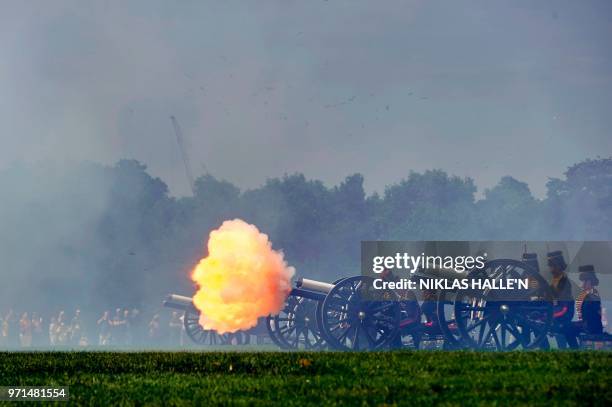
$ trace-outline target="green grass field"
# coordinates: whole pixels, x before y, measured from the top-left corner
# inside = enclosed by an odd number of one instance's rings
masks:
[[[612,352],[525,352],[503,353],[443,352],[421,352],[321,353],[248,352],[109,353],[105,352],[0,353],[0,385],[69,385],[71,402],[90,405],[140,404],[163,405],[263,404],[302,405],[365,405],[446,404],[453,405],[494,404],[510,405],[523,404],[565,404],[612,405]]]

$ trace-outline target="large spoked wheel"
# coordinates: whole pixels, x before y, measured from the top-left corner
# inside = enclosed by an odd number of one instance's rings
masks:
[[[321,310],[321,328],[327,342],[334,348],[340,350],[365,350],[380,349],[388,345],[399,335],[400,309],[398,302],[392,299],[383,301],[373,300],[380,297],[381,293],[373,289],[373,278],[362,276],[358,276],[344,279],[334,286],[323,302]]]
[[[441,290],[438,295],[437,304],[437,315],[439,326],[444,338],[444,343],[443,347],[446,349],[458,349],[465,348],[466,346],[463,341],[463,339],[456,322],[454,308],[457,291],[447,290]]]
[[[266,319],[266,327],[270,338],[274,344],[284,349],[284,345],[280,340],[278,336],[276,324],[274,320],[274,316],[273,315],[269,315]]]
[[[454,303],[454,312],[458,330],[465,344],[476,349],[494,349],[506,351],[518,349],[531,349],[536,347],[544,340],[552,325],[553,312],[550,288],[544,279],[531,267],[520,261],[504,259],[487,262],[484,269],[472,271],[468,276],[469,279],[481,279],[504,280],[510,278],[526,278],[529,282],[529,290],[461,290],[457,292]]]
[[[325,343],[319,331],[316,318],[317,302],[313,300],[296,296],[289,296],[285,306],[278,315],[270,316],[270,326],[275,335],[279,346],[284,349],[297,349],[318,350],[325,347]]]
[[[224,345],[229,344],[234,335],[230,334],[220,335],[216,331],[203,329],[199,322],[199,314],[188,311],[187,310],[184,315],[184,325],[186,334],[194,343],[202,345]]]

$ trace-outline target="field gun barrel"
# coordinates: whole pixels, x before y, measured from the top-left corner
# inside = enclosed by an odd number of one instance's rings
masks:
[[[333,289],[334,285],[332,284],[315,280],[303,278],[301,278],[296,281],[296,287],[301,288],[307,290],[319,292],[327,294]]]
[[[307,279],[303,278],[299,278],[295,283],[295,287],[291,291],[291,295],[311,299],[317,301],[323,301],[326,295],[327,295],[335,285],[315,280]]]
[[[187,311],[192,311],[196,313],[200,313],[193,304],[192,298],[190,297],[174,294],[169,294],[163,302],[163,306],[180,310]]]

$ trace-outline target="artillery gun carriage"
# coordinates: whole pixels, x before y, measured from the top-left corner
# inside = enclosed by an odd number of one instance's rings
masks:
[[[430,290],[417,296],[413,291],[385,290],[382,294],[374,289],[374,278],[367,276],[353,276],[328,283],[304,278],[298,279],[289,294],[281,311],[276,315],[269,315],[263,324],[272,342],[284,349],[372,350],[405,347],[419,349],[439,344],[446,349],[466,348],[507,350],[536,348],[551,330],[553,314],[551,287],[529,262],[505,259],[487,261],[484,267],[460,275],[451,270],[419,270],[413,275],[414,280],[438,277],[473,280],[528,279],[530,289],[502,291],[487,289],[462,288]],[[184,324],[186,333],[195,343],[211,345],[248,343],[251,330],[221,335],[211,330],[204,330],[199,323],[199,312],[194,306],[191,298],[172,294],[165,299],[164,305],[184,312]]]

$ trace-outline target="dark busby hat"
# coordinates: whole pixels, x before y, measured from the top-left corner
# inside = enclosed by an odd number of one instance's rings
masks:
[[[551,266],[555,267],[563,271],[566,269],[567,265],[564,260],[562,251],[552,251],[547,254],[548,260],[548,265]]]
[[[583,281],[590,280],[594,286],[599,285],[599,281],[595,273],[594,266],[592,265],[584,265],[579,267],[579,273],[580,271],[579,277],[580,281]]]
[[[523,262],[534,268],[536,272],[540,272],[538,260],[537,253],[523,253],[522,258]]]

